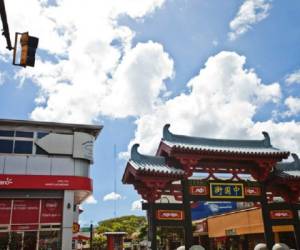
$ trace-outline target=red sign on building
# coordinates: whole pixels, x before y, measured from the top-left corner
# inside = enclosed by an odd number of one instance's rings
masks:
[[[92,181],[90,178],[78,176],[51,176],[29,175],[5,175],[1,174],[0,177],[0,189],[34,189],[57,190],[83,190],[92,191]]]
[[[260,187],[254,187],[256,186],[250,187],[252,186],[246,186],[245,189],[245,195],[250,196],[259,196],[261,195],[261,191]]]
[[[292,211],[288,210],[274,210],[270,211],[271,220],[272,219],[291,219],[293,218],[293,214]]]
[[[190,186],[190,194],[193,195],[208,195],[208,187],[206,186]]]
[[[12,218],[12,224],[34,223],[38,223],[39,221],[39,214],[40,200],[36,199],[31,200],[29,199],[27,200],[17,199],[13,201]]]
[[[42,200],[41,213],[40,223],[61,223],[62,219],[62,200],[56,199],[45,199],[47,200]]]
[[[183,211],[179,210],[157,210],[157,219],[160,220],[182,220],[184,219],[184,215]]]
[[[5,199],[1,199],[0,202],[0,224],[9,224],[10,222],[11,206],[12,200]]]

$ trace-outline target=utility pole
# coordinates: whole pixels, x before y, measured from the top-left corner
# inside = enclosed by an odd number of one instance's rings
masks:
[[[6,11],[5,7],[4,0],[0,0],[0,11],[3,28],[2,31],[2,35],[4,35],[6,39],[7,45],[7,47],[5,47],[9,50],[12,50],[13,48],[11,44],[9,29],[8,23],[7,20]]]

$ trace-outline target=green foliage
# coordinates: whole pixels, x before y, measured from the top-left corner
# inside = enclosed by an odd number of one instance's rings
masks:
[[[101,234],[105,232],[126,232],[128,235],[128,237],[131,237],[133,233],[139,232],[140,229],[145,226],[146,222],[146,221],[145,217],[141,216],[137,216],[132,215],[128,216],[125,216],[112,219],[105,220],[98,223],[98,225],[96,229],[97,234]]]

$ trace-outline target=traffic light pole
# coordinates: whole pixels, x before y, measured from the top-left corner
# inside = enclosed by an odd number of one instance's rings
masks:
[[[13,48],[11,44],[9,29],[8,23],[7,20],[6,12],[5,7],[4,0],[0,0],[0,10],[1,18],[3,26],[3,33],[2,33],[5,37],[6,38],[7,46],[6,48],[9,50],[12,50]]]

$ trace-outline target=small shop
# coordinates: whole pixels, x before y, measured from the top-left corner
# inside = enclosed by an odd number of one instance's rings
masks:
[[[257,207],[231,212],[229,213],[213,216],[200,220],[194,222],[196,230],[193,235],[198,237],[199,244],[211,249],[218,249],[246,250],[254,249],[255,245],[264,242],[264,232],[261,208]],[[273,231],[275,239],[275,242],[283,242],[293,248],[295,248],[294,229],[292,225],[282,225],[278,226],[273,226]]]

